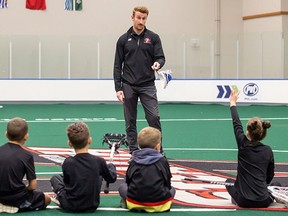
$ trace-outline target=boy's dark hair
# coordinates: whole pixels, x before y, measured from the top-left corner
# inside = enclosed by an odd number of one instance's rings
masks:
[[[161,145],[161,133],[158,129],[151,127],[144,127],[138,134],[137,141],[140,148],[155,148],[156,145],[160,143]]]
[[[23,119],[18,117],[15,117],[8,122],[6,132],[7,130],[7,136],[8,140],[12,141],[16,141],[19,142],[23,140],[25,136],[28,132],[28,126],[27,122]]]
[[[270,122],[266,121],[262,121],[261,119],[257,117],[254,117],[250,119],[247,124],[247,131],[249,132],[249,136],[252,142],[253,141],[259,141],[263,140],[266,136],[267,132],[267,129],[271,127],[271,126]]]
[[[67,128],[66,130],[68,138],[73,147],[73,148],[78,149],[84,148],[88,143],[88,140],[90,136],[89,129],[89,128],[85,123],[81,122],[75,122],[77,123],[70,124]]]

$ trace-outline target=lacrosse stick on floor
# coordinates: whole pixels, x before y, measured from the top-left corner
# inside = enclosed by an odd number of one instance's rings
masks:
[[[110,151],[109,158],[109,162],[112,163],[114,158],[114,156],[117,152],[118,154],[118,150],[121,146],[122,145],[126,145],[127,147],[128,142],[125,134],[118,134],[110,133],[106,133],[103,137],[102,146],[104,143],[108,144]],[[106,187],[105,185],[104,193],[107,194],[109,193],[109,184],[110,183],[106,182]]]
[[[202,179],[196,178],[185,177],[183,178],[182,179],[182,180],[189,181],[196,181],[205,183],[214,184],[228,186],[234,186],[234,183],[227,182],[221,181],[215,181]]]
[[[274,198],[278,204],[279,203],[284,204],[285,207],[288,208],[288,187],[274,186],[267,186],[268,190]],[[191,178],[185,177],[181,179],[183,180],[190,181],[196,181],[206,183],[221,185],[228,186],[234,186],[234,183],[221,181],[213,181],[196,178]]]
[[[167,70],[163,71],[156,71],[157,74],[160,80],[162,81],[163,87],[165,89],[170,81],[172,80],[171,70]]]

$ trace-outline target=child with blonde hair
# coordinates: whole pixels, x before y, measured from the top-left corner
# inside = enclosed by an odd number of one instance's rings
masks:
[[[137,140],[140,150],[135,150],[132,154],[132,159],[126,172],[126,182],[120,185],[119,189],[119,193],[122,199],[122,207],[126,207],[130,210],[134,211],[157,212],[162,212],[170,210],[173,198],[175,194],[175,189],[171,185],[171,179],[172,177],[168,160],[160,153],[161,145],[161,133],[158,129],[151,127],[145,127],[138,133]]]

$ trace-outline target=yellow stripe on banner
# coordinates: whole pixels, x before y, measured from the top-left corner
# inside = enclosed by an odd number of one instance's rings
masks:
[[[163,204],[155,206],[146,206],[138,204],[133,203],[128,201],[129,200],[126,200],[127,204],[127,208],[130,210],[142,210],[146,212],[162,212],[169,211],[171,207],[172,201],[169,201]]]

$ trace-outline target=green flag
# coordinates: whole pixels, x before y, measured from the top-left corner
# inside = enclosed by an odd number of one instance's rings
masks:
[[[82,0],[75,0],[75,10],[77,11],[81,11],[82,9]]]

